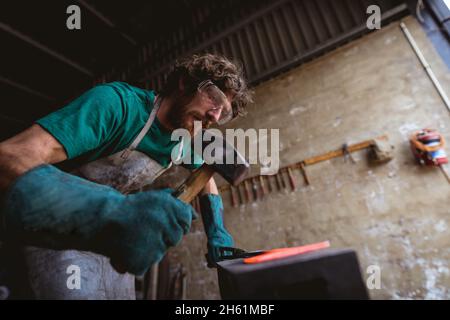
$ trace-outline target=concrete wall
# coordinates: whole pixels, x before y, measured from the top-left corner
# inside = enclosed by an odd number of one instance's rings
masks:
[[[450,275],[449,271],[450,251],[450,186],[438,168],[422,168],[416,165],[409,149],[408,136],[413,130],[425,127],[437,128],[450,142],[450,116],[402,33],[397,22],[257,87],[255,104],[249,108],[249,115],[235,123],[236,128],[280,128],[281,166],[291,164],[306,158],[339,148],[344,142],[354,143],[388,133],[395,150],[395,159],[386,164],[374,166],[367,162],[365,150],[354,153],[355,165],[338,158],[306,168],[312,185],[305,187],[299,172],[294,172],[300,185],[296,192],[284,191],[273,193],[264,200],[234,208],[230,205],[228,192],[224,192],[225,212],[225,223],[235,239],[237,247],[251,250],[293,246],[327,240],[336,248],[349,247],[357,250],[364,276],[368,265],[379,265],[381,269],[381,290],[370,290],[371,298],[404,299],[427,299],[450,298]],[[170,251],[170,260],[182,263],[188,270],[188,299],[219,299],[216,271],[206,268],[204,257],[206,246],[201,221],[195,221],[191,232],[180,245]],[[443,85],[450,95],[450,72],[440,59],[417,22],[411,17],[405,21]]]

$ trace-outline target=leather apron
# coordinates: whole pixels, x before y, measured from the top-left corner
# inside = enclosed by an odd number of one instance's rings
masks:
[[[29,284],[35,299],[135,299],[135,277],[130,274],[120,274],[112,267],[107,257],[90,252],[71,250],[54,250],[32,247],[25,247],[25,259],[27,266]],[[126,194],[150,184],[165,171],[171,167],[172,162],[165,168],[145,154],[136,150],[137,146],[149,130],[155,118],[161,102],[157,96],[155,104],[144,127],[128,148],[104,158],[98,159],[82,166],[71,173],[100,184],[108,185]],[[67,273],[71,264],[79,267],[81,278],[80,289],[69,289],[67,282],[72,273]],[[179,144],[178,157],[182,156],[183,140]]]

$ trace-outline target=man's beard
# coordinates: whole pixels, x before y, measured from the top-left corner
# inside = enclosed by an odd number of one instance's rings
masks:
[[[189,103],[191,100],[191,98],[184,96],[179,96],[174,99],[170,112],[169,120],[172,127],[176,129],[181,128],[188,130],[192,137],[194,134],[194,121],[202,121],[202,128],[204,129],[208,128],[211,124],[210,120],[204,119],[203,115],[198,112],[194,110],[189,110]]]

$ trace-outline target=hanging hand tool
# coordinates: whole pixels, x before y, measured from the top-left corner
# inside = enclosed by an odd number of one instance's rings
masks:
[[[247,203],[250,203],[251,201],[252,195],[251,197],[251,192],[248,185],[248,181],[246,179],[244,182],[245,191],[246,195]]]
[[[284,176],[283,170],[280,170],[280,174],[281,186],[284,188],[282,189],[287,189],[286,178]]]
[[[231,203],[233,207],[237,207],[237,203],[235,191],[233,187],[231,186],[229,190],[231,198]]]
[[[304,180],[306,184],[306,185],[310,185],[310,182],[308,177],[306,173],[305,167],[303,162],[300,162],[299,167],[303,176]]]
[[[286,184],[284,178],[283,172],[284,171],[280,170],[279,171],[277,174],[277,178],[278,178],[282,189],[286,189]]]
[[[274,175],[274,178],[276,183],[277,191],[281,191],[282,188],[280,180],[278,175],[280,174],[278,173]]]
[[[346,162],[346,159],[349,158],[354,165],[356,162],[352,156],[348,148],[348,144],[346,143],[345,142],[342,146],[342,152],[344,156],[344,162]]]
[[[316,156],[303,160],[304,165],[306,166],[314,164],[344,155],[343,149],[341,147],[340,149],[328,152],[324,154],[317,156]],[[347,150],[349,153],[353,152],[372,147],[374,145],[374,141],[373,139],[371,140],[367,140],[362,142],[347,146]],[[381,136],[376,139],[385,139],[388,137],[386,136]]]
[[[266,178],[268,189],[268,193],[271,193],[273,191],[271,181],[271,176],[265,176]]]
[[[305,168],[306,166],[311,165],[331,159],[342,156],[348,157],[354,163],[356,162],[350,153],[368,148],[375,149],[377,162],[384,162],[392,159],[392,154],[393,146],[388,143],[388,135],[382,135],[371,140],[367,140],[351,145],[344,144],[340,149],[328,152],[327,153],[309,158],[292,165],[289,167],[280,168],[273,178],[274,179],[277,190],[286,189],[286,184],[283,171],[286,171],[289,177],[292,189],[296,189],[296,184],[293,178],[292,168],[298,167],[300,169],[306,185],[310,185],[311,183],[307,175]],[[247,183],[251,180],[249,179],[243,182],[247,196],[247,201],[250,201],[250,192]],[[270,181],[270,177],[266,177],[270,193],[273,189]],[[264,182],[261,186],[265,187]],[[447,173],[441,168],[445,174]],[[381,156],[380,153],[384,153]]]
[[[245,203],[245,202],[241,194],[240,187],[241,184],[240,184],[236,186],[237,195],[238,195],[239,204],[241,205]]]
[[[260,175],[259,178],[261,188],[263,197],[265,197],[267,194],[267,192],[263,176]]]
[[[290,167],[288,167],[287,170],[288,175],[290,184],[291,186],[291,190],[294,191],[296,190],[296,184],[292,171]]]
[[[254,177],[251,179],[252,183],[252,188],[254,199],[254,201],[257,201],[259,199],[257,183],[256,182],[256,178]]]

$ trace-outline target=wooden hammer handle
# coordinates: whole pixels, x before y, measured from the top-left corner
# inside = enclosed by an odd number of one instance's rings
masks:
[[[175,191],[174,196],[186,203],[190,203],[197,195],[211,178],[214,174],[214,170],[211,166],[204,164],[199,169],[195,170],[179,188]]]

